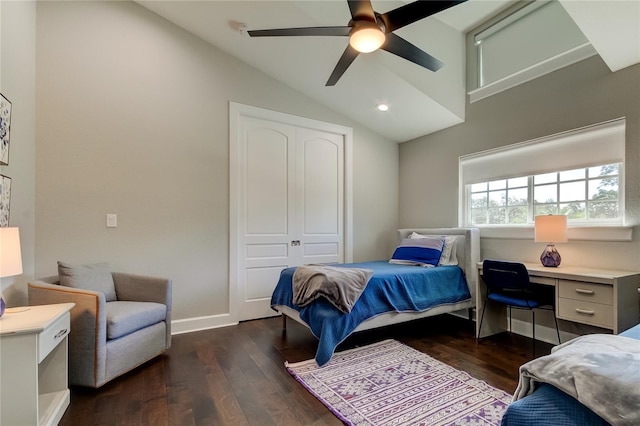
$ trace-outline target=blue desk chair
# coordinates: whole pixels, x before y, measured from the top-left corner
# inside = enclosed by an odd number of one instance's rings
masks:
[[[492,260],[484,260],[482,278],[487,287],[487,295],[484,302],[479,331],[480,335],[486,306],[488,300],[508,306],[509,315],[509,333],[511,329],[511,308],[526,309],[532,311],[533,335],[533,354],[535,358],[535,309],[546,309],[552,311],[555,323],[559,345],[561,341],[553,302],[545,299],[545,295],[540,293],[530,282],[527,269],[522,263]]]

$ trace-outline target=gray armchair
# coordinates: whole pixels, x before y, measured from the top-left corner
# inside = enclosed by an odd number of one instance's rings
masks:
[[[121,273],[111,273],[115,294],[110,295],[99,291],[61,285],[59,276],[48,277],[28,283],[29,305],[36,305],[71,302],[75,303],[75,307],[71,310],[71,328],[69,338],[69,384],[97,388],[164,352],[171,347],[171,319],[172,285],[171,280],[162,278]]]

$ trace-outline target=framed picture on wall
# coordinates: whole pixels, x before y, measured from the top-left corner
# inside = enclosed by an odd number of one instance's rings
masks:
[[[9,227],[10,200],[11,192],[11,178],[0,174],[0,227]]]
[[[0,165],[8,165],[9,163],[10,130],[11,116],[11,103],[5,96],[0,93],[0,141],[1,145],[0,150]]]

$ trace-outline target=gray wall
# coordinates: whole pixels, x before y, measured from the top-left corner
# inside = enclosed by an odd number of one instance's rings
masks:
[[[0,173],[12,179],[12,187],[10,217],[10,226],[19,228],[20,232],[23,274],[2,279],[0,289],[10,306],[27,304],[24,289],[29,279],[33,277],[35,261],[34,246],[35,222],[35,173],[34,169],[36,136],[35,129],[35,78],[36,58],[35,33],[36,7],[34,2],[14,2],[0,1],[0,90],[12,103],[9,166],[0,166]]]
[[[128,2],[38,2],[37,11],[36,277],[56,273],[56,261],[83,262],[108,261],[114,270],[172,277],[174,284],[174,319],[183,319],[228,313],[229,157],[228,102],[232,101],[352,127],[354,131],[354,261],[386,258],[398,221],[398,146],[244,64],[136,4]],[[118,213],[118,227],[110,230],[105,227],[105,213]]]
[[[626,216],[628,224],[633,226],[633,240],[629,242],[591,241],[572,241],[558,246],[563,264],[581,266],[640,271],[640,64],[612,73],[599,57],[595,56],[532,81],[467,106],[465,123],[400,145],[400,227],[426,226],[437,227],[458,226],[458,160],[459,156],[541,137],[620,117],[626,117],[626,151],[625,178]],[[545,244],[534,243],[533,239],[497,239],[481,238],[481,257],[530,262],[537,262]],[[564,322],[560,327],[575,334],[591,331],[588,327]],[[513,316],[529,322],[530,314]],[[542,317],[545,325],[552,326],[551,317]]]

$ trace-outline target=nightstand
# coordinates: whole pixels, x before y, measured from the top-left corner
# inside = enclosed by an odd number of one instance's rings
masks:
[[[0,318],[0,425],[54,425],[59,422],[70,402],[70,393],[68,387],[68,347],[67,336],[70,330],[70,310],[76,304],[72,303],[57,304],[14,308]]]

